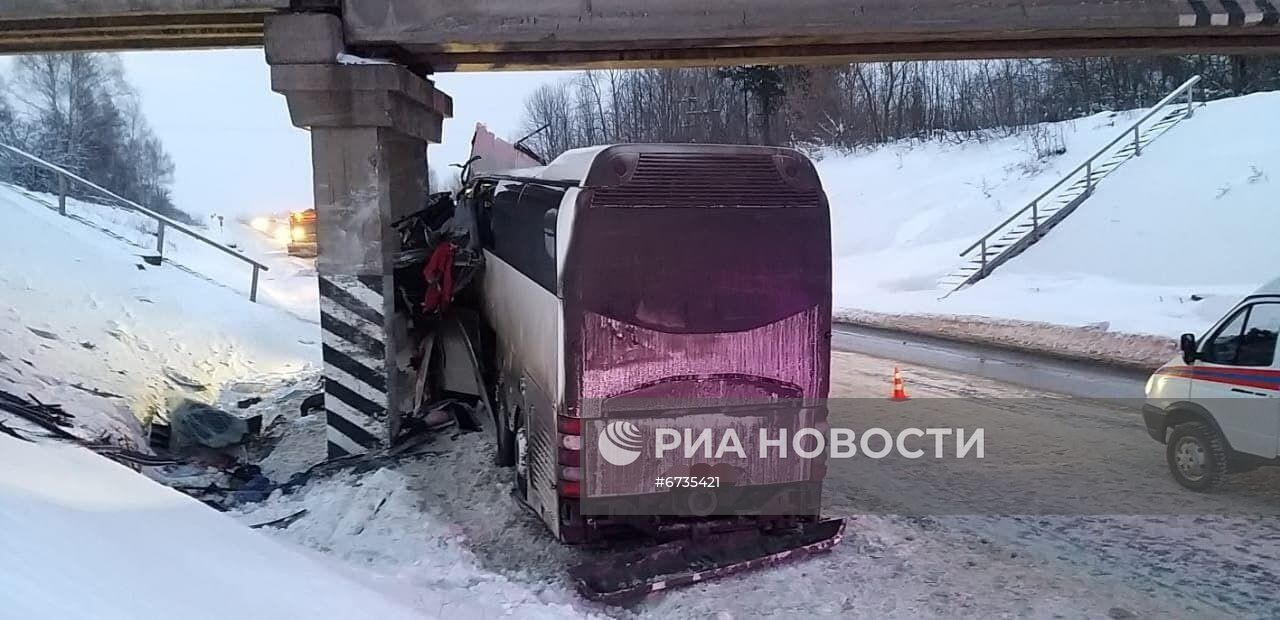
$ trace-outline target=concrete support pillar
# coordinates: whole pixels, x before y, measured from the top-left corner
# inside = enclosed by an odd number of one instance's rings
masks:
[[[267,57],[272,69],[272,88],[286,97],[294,124],[311,130],[322,332],[329,456],[334,457],[371,451],[388,445],[397,432],[401,416],[412,401],[412,383],[408,363],[411,353],[403,320],[396,311],[393,261],[401,246],[392,222],[423,207],[426,194],[426,145],[440,140],[443,119],[451,114],[452,102],[427,80],[393,64],[338,64],[343,47],[341,22],[334,15],[296,14],[276,17],[267,23]]]

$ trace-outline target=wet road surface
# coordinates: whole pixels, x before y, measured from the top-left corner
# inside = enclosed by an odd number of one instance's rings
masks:
[[[833,325],[832,346],[834,350],[851,352],[985,378],[1018,386],[1084,398],[1143,398],[1147,372],[1008,350],[1000,348],[845,324]]]

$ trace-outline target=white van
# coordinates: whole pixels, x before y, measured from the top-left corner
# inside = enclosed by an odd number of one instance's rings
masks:
[[[1161,367],[1147,382],[1143,416],[1150,436],[1166,445],[1167,460],[1174,477],[1183,487],[1206,492],[1222,482],[1227,473],[1249,471],[1261,465],[1280,465],[1280,358],[1277,354],[1277,335],[1280,331],[1280,277],[1241,301],[1198,341],[1192,333],[1181,336],[1182,355]]]

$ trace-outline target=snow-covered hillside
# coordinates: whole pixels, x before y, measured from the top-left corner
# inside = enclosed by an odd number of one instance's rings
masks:
[[[196,619],[261,618],[414,618],[437,617],[484,618],[559,618],[582,615],[566,604],[544,603],[526,587],[479,569],[468,553],[446,542],[457,536],[425,515],[398,475],[385,469],[361,480],[334,480],[312,489],[300,499],[311,512],[305,527],[291,528],[288,538],[325,538],[326,548],[338,555],[350,548],[380,543],[386,548],[420,556],[402,563],[413,567],[398,575],[354,566],[373,564],[373,557],[348,558],[350,565],[246,528],[267,521],[270,509],[286,507],[283,499],[241,517],[243,523],[83,449],[64,445],[26,443],[0,434],[0,542],[0,616],[33,620],[72,618],[122,619],[176,617]]]
[[[232,518],[84,449],[40,439],[32,444],[0,434],[0,617],[31,618],[360,618],[491,617],[558,618],[582,615],[565,591],[543,593],[485,569],[462,544],[455,526],[431,518],[402,476],[388,470],[324,480],[291,497],[278,493],[264,504],[247,506]],[[299,399],[314,392],[319,358],[318,295],[314,271],[307,261],[288,257],[277,243],[233,221],[205,232],[268,264],[257,304],[248,301],[249,271],[241,262],[170,232],[165,255],[176,263],[153,268],[138,257],[153,252],[152,222],[127,211],[70,200],[67,218],[56,213],[54,197],[0,184],[0,389],[62,406],[75,417],[77,435],[88,440],[103,436],[134,445],[145,443],[138,418],[166,406],[170,396],[185,395],[230,408],[241,398],[258,397],[268,424],[297,416]],[[261,465],[279,483],[324,457],[324,416],[303,417]],[[207,469],[183,464],[174,471],[148,474],[170,482],[196,484]],[[301,510],[309,516],[286,531],[248,528]],[[0,421],[36,439],[35,429],[0,412]]]
[[[236,380],[262,380],[274,375],[290,375],[319,365],[317,293],[313,270],[303,261],[291,258],[267,239],[237,223],[225,222],[226,230],[214,231],[272,269],[263,274],[258,304],[248,302],[250,271],[243,262],[171,231],[167,236],[166,256],[180,264],[152,267],[138,256],[154,252],[153,222],[131,212],[69,200],[67,218],[56,213],[56,198],[0,184],[0,390],[62,404],[75,413],[87,436],[107,435],[136,442],[142,437],[136,420],[162,408],[169,396],[192,391],[212,401],[221,387]]]
[[[1264,93],[1207,104],[1100,183],[1094,196],[1044,239],[985,280],[942,301],[935,281],[962,263],[958,252],[1055,182],[1137,118],[1141,111],[1099,115],[1044,127],[1050,135],[1061,133],[1067,153],[1045,160],[1037,159],[1027,136],[963,143],[903,143],[849,156],[829,155],[818,164],[833,207],[836,308],[879,312],[972,315],[1076,325],[1107,323],[1111,331],[1171,336],[1204,330],[1228,306],[1280,272],[1280,139],[1280,93]]]

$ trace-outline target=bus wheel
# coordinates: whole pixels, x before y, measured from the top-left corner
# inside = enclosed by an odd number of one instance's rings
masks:
[[[528,501],[528,480],[529,474],[527,433],[523,418],[517,417],[516,421],[517,427],[514,436],[514,440],[516,456],[515,488],[518,496],[523,501]]]
[[[499,467],[513,467],[517,461],[516,436],[513,415],[503,393],[501,385],[495,391],[495,396],[492,402],[497,411],[496,428],[496,448],[494,462]]]
[[[1221,485],[1227,475],[1228,463],[1225,441],[1217,431],[1204,422],[1188,422],[1175,426],[1167,443],[1167,459],[1169,467],[1176,481],[1183,486],[1194,491],[1207,492]]]

